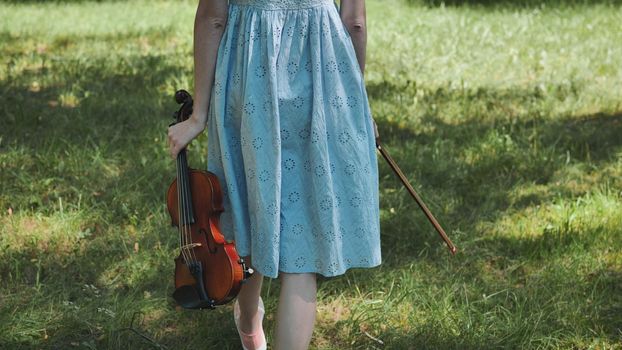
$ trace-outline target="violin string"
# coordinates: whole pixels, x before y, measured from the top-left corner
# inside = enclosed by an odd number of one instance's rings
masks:
[[[177,169],[177,197],[178,197],[177,201],[178,213],[178,222],[179,240],[180,252],[183,257],[184,261],[187,261],[184,251],[183,247],[184,245],[182,231],[183,233],[183,226],[182,217],[183,211],[181,199],[182,198],[181,194],[180,183],[180,175],[179,162],[178,160]]]
[[[179,160],[177,160],[177,204],[178,218],[178,222],[179,242],[180,252],[185,261],[185,257],[183,253],[183,248],[182,229],[182,225],[181,216],[182,212],[181,203],[181,195],[180,186],[179,188],[180,182],[179,184],[180,179]]]
[[[189,249],[189,255],[192,262],[197,262],[196,255],[192,246],[193,241],[192,240],[192,234],[190,226],[192,218],[191,217],[191,212],[190,208],[192,207],[192,203],[190,201],[190,175],[187,166],[182,169],[185,172],[185,176],[183,176],[184,180],[184,193],[187,195],[184,201],[186,209],[185,213],[187,226],[186,227],[187,237],[186,244],[190,245],[188,249]]]
[[[181,253],[187,266],[189,262],[188,255],[184,248],[185,246],[185,224],[184,219],[185,215],[184,210],[184,196],[183,191],[182,180],[183,176],[181,176],[181,163],[178,158],[177,182],[178,202],[178,215],[179,225],[178,225],[180,241],[180,247]]]
[[[184,227],[185,247],[186,253],[188,257],[189,262],[193,262],[195,261],[190,250],[189,245],[191,243],[190,234],[191,236],[190,228],[190,224],[189,215],[190,217],[188,202],[188,188],[187,184],[188,178],[187,169],[185,166],[182,168],[183,176],[182,185],[184,197],[183,199],[184,211]],[[186,162],[183,163],[186,165]]]
[[[190,249],[194,260],[196,262],[198,261],[194,247]],[[191,190],[190,175],[188,170],[188,188],[189,194]],[[194,207],[192,206],[191,197],[189,200],[189,208],[190,208]],[[193,244],[191,233],[193,232],[190,232],[190,244]],[[194,210],[189,210],[189,215],[190,216],[191,213],[194,213]],[[193,218],[189,217],[189,219],[190,219],[189,222],[192,221]]]
[[[191,254],[188,250],[189,239],[188,238],[188,228],[189,224],[188,215],[189,217],[187,202],[188,198],[187,197],[187,191],[186,184],[187,174],[185,174],[185,168],[181,170],[184,172],[182,178],[182,189],[184,196],[183,195],[184,218],[184,236],[185,240],[184,249],[188,255],[188,259],[189,263],[192,262],[192,258]]]

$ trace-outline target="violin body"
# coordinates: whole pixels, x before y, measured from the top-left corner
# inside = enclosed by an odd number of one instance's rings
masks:
[[[180,253],[175,260],[175,291],[172,296],[181,307],[192,309],[212,308],[230,302],[239,292],[242,284],[252,273],[252,269],[246,267],[244,261],[237,253],[234,242],[226,240],[219,227],[219,217],[224,210],[222,204],[222,190],[217,176],[211,172],[187,168],[185,149],[178,155],[177,177],[170,185],[167,192],[167,206],[173,225],[179,229]],[[176,115],[178,122],[191,113],[191,96],[182,90],[176,93],[176,99],[180,102],[179,95],[182,95],[184,104]]]

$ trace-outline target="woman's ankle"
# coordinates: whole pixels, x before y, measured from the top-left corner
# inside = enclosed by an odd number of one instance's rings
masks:
[[[244,315],[242,312],[240,319],[240,331],[244,333],[249,335],[256,334],[262,327],[262,322],[259,312],[257,312],[251,317],[244,317]]]
[[[247,334],[252,334],[256,333],[260,329],[262,329],[262,324],[263,314],[265,311],[260,311],[260,296],[253,300],[248,300],[248,304],[244,304],[244,300],[238,298],[239,318],[239,323],[241,331]]]

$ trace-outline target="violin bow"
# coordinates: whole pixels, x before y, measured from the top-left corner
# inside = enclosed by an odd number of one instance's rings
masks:
[[[453,256],[456,252],[456,248],[431,212],[424,203],[411,185],[406,177],[395,162],[386,151],[380,141],[377,125],[372,118],[374,129],[376,146],[377,148],[393,170],[398,176],[403,184],[408,190],[420,208],[425,214],[429,221],[430,221],[446,244]]]

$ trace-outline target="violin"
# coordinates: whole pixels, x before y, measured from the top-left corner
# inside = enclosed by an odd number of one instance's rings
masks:
[[[252,268],[246,266],[244,259],[240,258],[235,248],[235,242],[226,240],[219,228],[219,217],[224,210],[222,204],[222,190],[217,176],[211,172],[188,168],[186,152],[185,148],[178,153],[176,161],[177,175],[167,190],[167,207],[172,220],[172,225],[178,228],[179,236],[179,255],[175,260],[174,280],[175,288],[172,296],[179,306],[189,309],[213,309],[218,305],[226,304],[237,296],[241,286],[253,272]],[[188,119],[192,113],[193,99],[186,90],[178,90],[175,94],[175,101],[182,106],[174,114],[175,121],[170,126]]]

